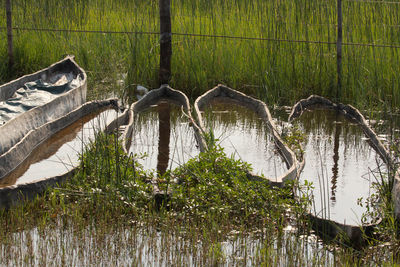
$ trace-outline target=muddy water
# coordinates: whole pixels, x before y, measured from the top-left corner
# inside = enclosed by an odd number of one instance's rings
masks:
[[[247,162],[251,164],[253,168],[253,173],[270,178],[275,178],[284,174],[287,170],[286,166],[279,154],[277,153],[272,136],[269,132],[264,122],[252,111],[241,106],[231,103],[219,103],[215,102],[204,111],[203,115],[204,123],[207,128],[212,130],[216,139],[218,139],[217,143],[223,147],[228,156],[232,155],[236,158]]]
[[[165,102],[161,102],[156,105],[152,106],[148,109],[135,115],[135,123],[133,133],[132,141],[129,152],[135,154],[139,162],[143,165],[145,169],[152,170],[156,170],[162,174],[167,170],[175,168],[185,163],[191,158],[196,156],[199,152],[193,131],[186,116],[182,113],[181,108],[176,105]]]
[[[380,178],[379,171],[385,173],[385,168],[381,159],[375,151],[368,143],[361,129],[355,124],[347,120],[341,115],[333,111],[314,110],[306,112],[296,121],[306,136],[306,143],[304,148],[306,164],[301,176],[301,181],[309,181],[313,183],[314,187],[314,209],[313,213],[323,218],[327,218],[341,223],[352,224],[360,224],[362,214],[366,211],[365,204],[362,208],[358,203],[359,198],[363,198],[363,202],[376,191],[370,186]]]
[[[12,173],[0,181],[0,187],[16,184],[27,183],[47,178],[64,174],[79,164],[79,156],[82,152],[86,144],[93,140],[96,133],[105,128],[105,126],[117,117],[117,112],[110,109],[84,117],[78,121],[54,135],[49,140],[42,144],[34,150],[27,160],[26,160]]]

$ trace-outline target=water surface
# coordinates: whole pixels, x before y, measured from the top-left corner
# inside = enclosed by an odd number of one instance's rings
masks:
[[[296,122],[304,133],[306,137],[306,143],[304,148],[306,164],[301,176],[301,181],[311,181],[314,186],[314,208],[313,213],[320,217],[330,219],[342,223],[359,225],[364,211],[366,213],[365,200],[375,192],[372,185],[380,179],[380,171],[384,174],[386,169],[380,157],[369,144],[361,128],[356,124],[347,120],[341,115],[335,111],[319,110],[305,112]],[[358,202],[364,203],[363,208]]]
[[[189,124],[189,120],[182,111],[180,106],[166,102],[161,102],[156,105],[150,107],[146,110],[135,115],[134,121],[134,127],[132,141],[129,152],[135,154],[139,162],[143,165],[145,169],[152,170],[156,170],[162,174],[167,170],[173,169],[183,164],[192,158],[198,155],[199,151],[193,130]]]
[[[213,245],[209,240],[198,240],[191,238],[187,238],[183,228],[172,225],[167,229],[160,230],[153,226],[140,227],[135,225],[117,228],[109,227],[96,231],[92,225],[86,228],[73,228],[74,223],[66,224],[60,220],[59,227],[48,227],[25,229],[19,232],[9,234],[8,241],[0,244],[0,266],[36,266],[40,265],[55,266],[183,266],[262,266],[269,262],[275,266],[290,266],[294,264],[299,264],[303,266],[311,265],[330,266],[334,264],[334,255],[330,252],[313,236],[299,236],[291,232],[285,232],[279,240],[268,240],[266,233],[252,233],[248,234],[235,231],[228,233],[226,237]],[[220,249],[218,264],[212,251],[213,246]]]
[[[27,183],[64,174],[79,165],[80,161],[79,157],[87,144],[95,138],[96,133],[102,130],[113,120],[119,115],[115,110],[110,109],[101,112],[92,114],[84,117],[52,136],[49,140],[38,146],[24,162],[14,171],[9,175],[0,181],[0,187],[9,186],[9,185]]]
[[[273,138],[262,119],[253,111],[233,103],[225,103],[213,102],[203,113],[203,119],[207,129],[212,130],[217,141],[224,149],[228,156],[232,155],[236,158],[247,162],[251,164],[253,168],[253,172],[258,175],[263,175],[269,178],[274,178],[283,175],[287,170],[286,165],[277,151]]]

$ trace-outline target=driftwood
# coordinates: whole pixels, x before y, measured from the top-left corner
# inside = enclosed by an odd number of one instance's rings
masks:
[[[269,129],[272,134],[277,149],[287,166],[288,171],[280,177],[264,178],[249,172],[249,178],[258,180],[263,179],[267,179],[272,184],[278,186],[282,186],[285,181],[297,179],[304,165],[304,161],[300,162],[297,159],[294,152],[284,143],[277,131],[271,115],[267,106],[264,102],[248,96],[223,85],[218,85],[196,99],[194,107],[200,129],[204,129],[204,122],[200,111],[212,101],[217,99],[221,101],[233,101],[238,104],[252,110],[262,119]]]

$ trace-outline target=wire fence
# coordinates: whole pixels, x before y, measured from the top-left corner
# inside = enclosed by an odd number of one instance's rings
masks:
[[[273,38],[251,37],[235,36],[223,35],[203,34],[189,33],[171,32],[171,36],[185,36],[190,37],[211,38],[228,39],[248,41],[264,41],[275,42],[298,43],[314,44],[327,45],[336,45],[336,42],[332,42],[315,40],[302,40],[280,39]],[[112,34],[135,35],[160,35],[160,32],[140,31],[118,31],[96,30],[84,30],[62,29],[40,28],[14,27],[12,27],[13,30],[20,31],[50,32],[80,33],[99,34]],[[373,47],[380,48],[388,48],[399,49],[400,45],[386,44],[367,43],[363,43],[343,42],[342,45],[345,46]],[[0,27],[0,31],[4,31],[8,28],[4,27]]]
[[[344,2],[353,2],[357,3],[357,2],[361,3],[365,3],[380,4],[397,5],[399,5],[400,3],[400,2],[396,1],[384,1],[380,0],[382,1],[366,0],[344,0]]]
[[[252,36],[243,36],[231,34],[213,34],[212,32],[207,34],[200,33],[192,32],[172,32],[170,28],[168,32],[151,31],[107,30],[93,30],[79,29],[80,27],[75,25],[78,29],[70,29],[57,26],[49,27],[34,26],[30,27],[13,25],[11,21],[11,0],[6,0],[7,27],[0,27],[0,31],[7,31],[7,38],[9,54],[9,63],[10,69],[13,64],[13,47],[12,43],[13,35],[13,31],[18,32],[47,32],[60,33],[83,34],[99,34],[122,35],[138,35],[159,36],[160,46],[167,42],[171,42],[171,36],[195,38],[208,38],[238,41],[250,41],[284,43],[321,45],[336,46],[338,87],[340,88],[341,70],[342,46],[353,47],[383,48],[394,49],[400,49],[400,44],[396,42],[396,38],[391,39],[392,43],[382,43],[382,38],[371,38],[371,36],[363,39],[363,30],[359,33],[362,38],[354,42],[343,42],[343,30],[345,26],[347,31],[351,32],[353,27],[360,27],[360,25],[352,25],[353,20],[346,20],[349,24],[343,23],[342,7],[343,3],[353,3],[383,5],[391,6],[400,5],[400,1],[357,0],[338,0],[329,2],[329,8],[334,8],[333,2],[337,4],[336,9],[336,13],[331,13],[331,19],[321,20],[322,24],[311,21],[304,21],[296,19],[295,22],[303,28],[313,27],[317,26],[317,31],[322,33],[327,27],[333,34],[326,40],[315,40],[323,37],[325,34],[317,34],[308,39],[307,30],[305,35],[292,37],[288,36],[263,37]],[[373,27],[378,28],[389,28],[390,31],[397,30],[400,26],[398,22],[391,19],[387,23],[381,22],[374,16]],[[290,26],[291,21],[279,21],[279,23]],[[390,8],[390,14],[394,14],[397,10],[397,6],[393,9]],[[367,20],[367,25],[363,25],[367,30],[371,22]],[[164,58],[162,55],[162,49],[160,49],[160,58]],[[157,22],[156,15],[151,19]],[[160,16],[160,26],[162,26],[163,22]],[[170,0],[158,0],[161,2]],[[374,6],[372,13],[374,13],[375,8]],[[377,39],[381,41],[374,42]],[[171,19],[169,12],[169,20]],[[360,22],[364,22],[363,18]],[[160,70],[164,68],[160,67]]]
[[[248,36],[234,36],[230,35],[208,34],[173,32],[170,34],[177,36],[182,36],[206,38],[232,39],[241,40],[267,41],[274,42],[299,43],[304,43],[326,45],[334,45],[338,42],[318,40],[299,40],[276,38],[271,38]],[[56,28],[23,27],[15,26],[11,30],[22,31],[53,32],[81,33],[98,34],[117,34],[140,35],[159,35],[159,32],[145,31],[121,31],[99,30],[64,29]],[[400,44],[365,43],[357,42],[343,42],[342,45],[347,46],[373,47],[382,48],[392,48],[396,49],[400,48]],[[370,0],[341,0],[345,3],[375,4],[384,5],[400,5],[400,1]],[[319,24],[314,24],[298,22],[295,24],[301,24],[305,26],[329,26],[337,28],[338,24],[333,23]],[[394,24],[376,24],[375,27],[389,27],[400,28],[400,25]],[[357,27],[361,25],[358,25],[347,24],[342,22],[342,27],[347,26]],[[0,27],[0,32],[8,29],[0,26]],[[93,9],[104,10],[97,7],[90,7],[90,9]],[[280,23],[286,24],[289,22],[281,22]],[[16,5],[18,5],[19,1],[16,1]]]

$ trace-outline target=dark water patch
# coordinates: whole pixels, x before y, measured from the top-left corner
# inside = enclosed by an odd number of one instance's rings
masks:
[[[163,101],[150,107],[146,110],[135,115],[132,142],[129,152],[137,155],[140,163],[147,169],[157,170],[162,175],[166,170],[175,168],[182,165],[191,158],[196,156],[199,152],[193,131],[186,116],[182,111],[180,106]]]
[[[267,177],[277,177],[283,175],[288,169],[276,149],[273,138],[263,120],[254,113],[253,111],[233,103],[223,103],[213,101],[210,106],[206,108],[203,117],[207,129],[211,129],[218,143],[224,148],[227,155],[231,155],[238,159],[245,161],[251,164],[253,168],[253,172],[258,175],[262,174]]]
[[[79,156],[87,144],[95,138],[96,133],[102,130],[113,120],[117,117],[118,113],[111,109],[92,114],[84,117],[52,136],[49,140],[38,146],[22,164],[9,175],[0,181],[0,187],[3,187],[15,184],[29,183],[46,178],[57,176],[65,173],[78,165],[80,161]]]
[[[357,124],[350,122],[337,112],[332,110],[316,110],[305,112],[298,120],[298,124],[306,136],[305,153],[305,166],[301,176],[301,181],[311,181],[314,185],[314,214],[320,217],[336,221],[341,223],[357,225],[361,224],[362,215],[366,212],[365,202],[375,191],[372,185],[380,179],[380,173],[385,174],[386,169],[381,158],[369,144],[362,130]]]

